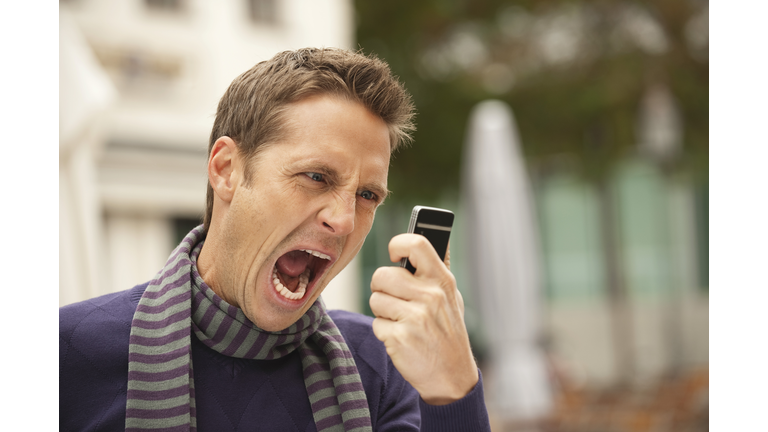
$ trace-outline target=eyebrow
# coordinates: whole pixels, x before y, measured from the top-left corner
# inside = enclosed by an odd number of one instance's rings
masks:
[[[334,179],[336,179],[340,177],[337,170],[326,163],[319,161],[310,159],[304,161],[300,166],[301,171],[305,169],[309,171],[315,170]],[[361,186],[361,190],[369,190],[378,196],[380,200],[380,203],[383,203],[390,193],[388,189],[377,182],[375,183],[369,183]]]
[[[390,192],[386,188],[382,188],[376,185],[370,185],[365,188],[369,190],[375,194],[380,198],[380,203],[383,203],[388,196]]]

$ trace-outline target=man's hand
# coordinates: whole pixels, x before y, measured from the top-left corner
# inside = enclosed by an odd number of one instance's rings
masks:
[[[390,259],[396,263],[406,256],[417,270],[414,275],[402,267],[382,267],[377,269],[372,277],[370,302],[371,310],[377,317],[373,323],[374,335],[385,344],[387,352],[399,372],[419,393],[424,401],[432,405],[444,405],[463,398],[475,386],[479,378],[463,318],[464,304],[453,275],[449,270],[449,253],[444,264],[428,241],[424,236],[413,234],[402,234],[393,238],[389,244]]]

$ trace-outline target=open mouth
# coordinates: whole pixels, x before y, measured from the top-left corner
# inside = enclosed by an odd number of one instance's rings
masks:
[[[284,297],[288,299],[295,300],[302,299],[306,293],[313,284],[324,272],[331,262],[331,257],[320,252],[306,249],[291,251],[283,255],[277,260],[273,269],[272,278],[276,291]]]

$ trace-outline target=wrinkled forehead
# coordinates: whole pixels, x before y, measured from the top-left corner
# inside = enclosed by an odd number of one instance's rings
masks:
[[[336,166],[337,171],[342,170],[344,161],[386,179],[391,155],[391,143],[390,132],[387,124],[358,101],[320,94],[287,105],[283,111],[280,132],[271,143],[265,143],[260,152],[274,146],[281,147],[279,151],[288,159],[324,160],[323,164]]]
[[[302,126],[305,118],[300,116],[292,115],[295,107],[309,100],[318,99],[324,99],[357,105],[365,110],[372,116],[376,117],[387,128],[388,136],[389,151],[390,155],[394,153],[397,138],[394,125],[388,123],[381,117],[359,100],[346,93],[340,92],[327,92],[319,91],[307,94],[293,101],[287,102],[283,104],[277,109],[275,114],[278,118],[280,123],[280,134],[281,138],[285,138],[289,135],[296,132],[296,130]]]

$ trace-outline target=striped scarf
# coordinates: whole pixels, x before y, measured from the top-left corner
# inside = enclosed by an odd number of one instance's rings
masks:
[[[130,336],[128,383],[126,410],[126,432],[150,429],[166,431],[196,431],[195,395],[191,349],[191,333],[213,350],[231,357],[268,360],[280,358],[299,348],[304,379],[317,431],[372,431],[370,415],[361,379],[352,355],[340,332],[326,311],[319,298],[302,318],[285,330],[269,332],[259,329],[240,310],[215,295],[198,274],[196,261],[203,244],[202,225],[190,232],[173,252],[165,266],[149,284],[142,296],[132,321]]]

